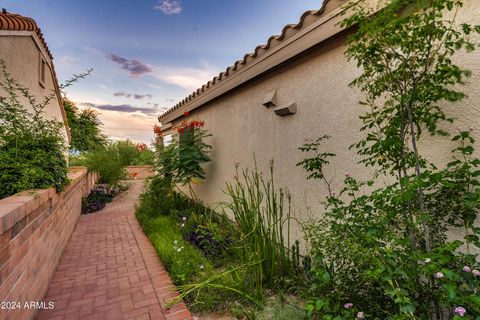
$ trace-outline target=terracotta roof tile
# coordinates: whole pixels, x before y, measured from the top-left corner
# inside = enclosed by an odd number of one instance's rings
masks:
[[[268,39],[267,43],[256,47],[253,52],[245,55],[242,60],[236,61],[233,65],[228,67],[225,71],[216,76],[205,85],[198,89],[193,93],[159,116],[159,120],[173,113],[185,104],[202,95],[204,91],[213,87],[226,78],[227,78],[246,65],[253,61],[259,56],[263,55],[269,50],[277,46],[284,41],[297,33],[297,32],[318,20],[321,17],[325,10],[326,4],[331,0],[324,0],[321,8],[317,10],[310,10],[303,13],[298,23],[286,25],[282,30],[281,34],[272,36]]]
[[[9,13],[4,8],[0,14],[0,30],[15,31],[28,31],[35,32],[48,55],[51,60],[53,60],[53,56],[50,51],[41,30],[36,23],[34,19],[17,14]],[[61,108],[62,115],[65,125],[67,129],[67,134],[70,141],[71,138],[70,131],[68,125],[66,115],[61,98],[59,85],[54,66],[52,61],[51,64],[54,84],[57,94]]]
[[[9,13],[3,10],[0,14],[0,30],[21,31],[30,31],[35,32],[41,41],[44,47],[51,59],[54,59],[47,45],[43,35],[40,28],[38,27],[36,23],[32,18],[26,17],[16,14]]]

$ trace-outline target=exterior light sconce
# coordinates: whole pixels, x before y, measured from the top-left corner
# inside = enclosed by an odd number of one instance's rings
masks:
[[[296,113],[297,109],[296,103],[291,103],[291,104],[284,106],[280,106],[274,109],[275,114],[279,116],[284,116],[291,115]]]
[[[276,96],[277,90],[275,89],[273,90],[268,92],[264,99],[262,104],[267,108],[273,107],[277,105],[277,94]]]

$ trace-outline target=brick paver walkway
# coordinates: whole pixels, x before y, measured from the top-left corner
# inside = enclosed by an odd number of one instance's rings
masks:
[[[97,213],[81,216],[69,243],[65,250],[51,282],[44,301],[56,303],[53,310],[41,310],[37,315],[36,320],[58,320],[139,319],[179,320],[191,319],[191,315],[183,302],[178,304],[167,310],[164,306],[166,302],[177,294],[168,274],[163,267],[154,249],[141,229],[134,215],[134,207],[144,182],[140,181],[131,181],[130,189],[124,194],[118,197],[104,209]]]

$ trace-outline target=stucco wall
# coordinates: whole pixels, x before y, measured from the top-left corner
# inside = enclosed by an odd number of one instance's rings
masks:
[[[209,142],[213,145],[212,162],[206,166],[207,178],[202,186],[195,186],[197,195],[208,204],[225,199],[225,181],[231,181],[235,173],[234,163],[240,163],[241,167],[253,167],[253,158],[255,154],[257,165],[263,172],[267,172],[269,159],[275,159],[276,186],[287,186],[292,194],[295,211],[302,220],[322,213],[322,207],[320,203],[327,193],[319,182],[307,181],[305,171],[295,165],[305,157],[296,149],[307,139],[326,134],[333,136],[327,148],[338,155],[328,168],[328,175],[333,181],[333,189],[339,190],[346,172],[350,172],[357,178],[364,179],[370,177],[371,172],[358,164],[360,157],[353,151],[348,150],[349,146],[360,139],[359,129],[361,125],[359,117],[365,110],[358,102],[363,97],[358,91],[347,86],[359,73],[353,62],[347,62],[344,56],[346,34],[340,34],[291,62],[226,95],[191,112],[190,118],[205,120],[207,129],[213,134]],[[475,127],[474,136],[480,141],[480,62],[480,50],[470,54],[460,53],[457,58],[461,65],[473,71],[473,76],[463,89],[469,98],[456,105],[447,107],[448,112],[458,118],[452,129],[457,126],[463,128]],[[427,137],[422,144],[429,158],[440,165],[449,161],[451,146],[448,138]],[[281,117],[261,104],[265,96],[271,89],[277,89],[278,105],[295,102],[298,108],[297,113],[291,116]],[[480,7],[472,1],[465,4],[457,20],[476,24],[480,15]],[[379,183],[387,182],[380,179]]]
[[[45,97],[51,95],[55,89],[51,66],[51,61],[43,48],[36,44],[34,32],[20,31],[0,31],[0,59],[4,60],[7,66],[7,70],[17,82],[29,89],[31,94],[36,98],[39,104]],[[61,106],[56,96],[47,106],[44,111],[44,114],[47,119],[57,119],[57,121],[63,122],[63,118],[61,110]],[[45,85],[43,88],[39,83],[39,56],[42,55],[47,63],[45,77]],[[65,127],[62,131],[66,142],[68,145],[67,133]],[[32,110],[29,104],[25,102],[25,106]]]

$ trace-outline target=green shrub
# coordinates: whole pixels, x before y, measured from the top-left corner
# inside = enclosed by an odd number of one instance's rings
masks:
[[[113,143],[113,147],[117,150],[119,160],[121,165],[125,166],[136,165],[154,165],[154,152],[148,149],[146,144],[142,143],[135,143],[129,140],[124,141],[118,141]]]
[[[126,172],[125,167],[121,164],[117,150],[114,146],[110,145],[109,146],[87,153],[85,157],[85,163],[88,169],[99,174],[99,183],[105,183],[111,185],[117,185],[120,181],[126,177]]]
[[[26,133],[22,133],[14,136],[3,136],[0,146],[0,186],[0,198],[7,197],[23,190],[34,189],[41,189],[54,187],[60,192],[68,184],[67,173],[67,165],[63,149],[63,141],[59,136],[51,135],[41,135]]]
[[[235,286],[240,282],[233,272],[223,274],[215,268],[210,260],[194,245],[184,239],[185,221],[177,216],[159,215],[157,211],[152,209],[150,199],[144,197],[136,211],[136,217],[155,248],[159,256],[174,282],[183,293],[181,297],[189,304],[191,309],[196,311],[213,310],[222,310],[228,307],[228,301],[241,299],[236,292],[221,290],[216,285]],[[192,290],[191,287],[203,282],[208,281],[198,290]],[[187,210],[181,210],[178,214],[185,214]],[[170,208],[169,212],[174,212],[175,208]]]
[[[470,38],[473,32],[480,33],[480,26],[457,25],[443,16],[451,10],[453,16],[463,2],[450,0],[417,1],[401,0],[387,2],[385,7],[374,14],[359,2],[355,2],[352,15],[343,22],[344,27],[356,26],[357,30],[348,40],[347,57],[356,61],[362,72],[352,83],[365,93],[365,100],[360,103],[370,109],[361,117],[364,138],[352,146],[362,158],[361,163],[375,168],[374,178],[385,174],[395,179],[393,184],[377,188],[374,180],[358,181],[347,173],[342,189],[336,194],[324,170],[333,154],[320,152],[320,145],[324,137],[304,145],[300,149],[313,155],[300,163],[309,173],[309,177],[322,180],[329,194],[325,202],[325,211],[320,219],[306,227],[306,234],[311,247],[312,260],[310,300],[306,308],[308,317],[314,319],[425,319],[438,320],[480,319],[480,286],[479,255],[473,253],[472,246],[480,247],[480,230],[475,224],[480,207],[480,159],[475,158],[471,130],[458,130],[451,140],[459,145],[452,151],[454,160],[441,170],[424,157],[419,142],[424,134],[447,136],[447,132],[440,129],[445,121],[454,122],[444,110],[445,102],[458,102],[465,96],[459,87],[471,73],[454,64],[453,54],[464,47],[468,52],[477,48]],[[454,227],[463,229],[464,239],[449,242],[447,230]]]
[[[154,165],[155,163],[155,152],[149,149],[143,149],[145,150],[138,151],[138,155],[137,156],[130,165]]]
[[[66,98],[63,99],[63,104],[71,134],[70,150],[77,152],[86,152],[105,147],[108,143],[107,136],[102,133],[101,128],[102,123],[99,118],[99,111],[90,108],[86,108],[81,110],[71,101]]]
[[[127,140],[125,141],[118,141],[112,144],[112,147],[117,151],[118,155],[119,163],[123,166],[127,166],[133,164],[139,153],[134,142]]]
[[[54,120],[45,120],[44,115],[44,110],[48,104],[56,98],[55,92],[39,102],[30,94],[28,89],[16,82],[8,72],[4,61],[0,59],[0,91],[4,92],[0,99],[0,198],[7,197],[23,190],[55,187],[59,192],[68,184],[67,173],[67,164],[64,152],[66,148],[61,130],[63,124]]]
[[[161,176],[171,180],[173,183],[188,187],[191,199],[199,201],[192,187],[192,184],[199,184],[205,177],[205,172],[203,165],[211,160],[209,154],[212,147],[204,141],[206,138],[212,136],[203,127],[205,122],[193,120],[189,122],[183,121],[180,126],[175,128],[179,134],[179,141],[175,140],[167,147],[158,146],[158,160],[156,164],[157,170]]]
[[[85,155],[81,154],[79,155],[69,155],[68,162],[69,166],[86,166],[86,159]]]

